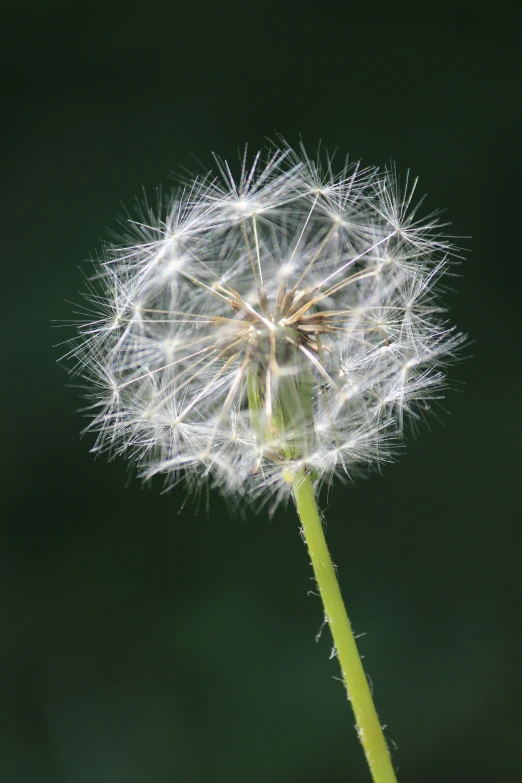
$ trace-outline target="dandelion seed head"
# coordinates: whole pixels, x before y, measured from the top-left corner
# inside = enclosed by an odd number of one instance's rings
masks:
[[[320,483],[349,477],[392,458],[406,418],[421,419],[432,401],[439,399],[445,384],[445,368],[465,339],[448,324],[437,292],[454,250],[435,214],[422,218],[413,199],[417,181],[401,184],[394,167],[383,171],[347,163],[335,174],[332,159],[285,148],[249,159],[246,151],[237,180],[226,162],[216,157],[217,173],[184,185],[158,212],[145,206],[139,220],[130,220],[124,241],[106,248],[89,283],[85,316],[67,356],[75,360],[74,372],[88,379],[91,417],[89,428],[97,433],[94,451],[129,455],[138,465],[143,478],[162,473],[169,487],[184,478],[191,489],[208,479],[227,494],[262,502],[271,496],[276,503],[289,492],[289,480],[304,468]]]

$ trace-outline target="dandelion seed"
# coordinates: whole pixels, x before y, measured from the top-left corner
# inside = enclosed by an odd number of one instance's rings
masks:
[[[328,158],[325,164],[286,148],[263,158],[259,152],[250,166],[245,155],[238,182],[225,161],[217,160],[222,180],[200,179],[170,200],[166,214],[155,217],[149,208],[142,221],[133,221],[126,243],[108,247],[87,295],[95,314],[83,323],[70,353],[77,360],[75,371],[94,382],[94,416],[89,428],[100,433],[95,448],[125,453],[137,461],[144,478],[163,473],[169,486],[184,476],[193,487],[204,475],[225,492],[257,500],[270,496],[277,502],[289,492],[289,477],[304,468],[320,484],[391,458],[406,415],[422,417],[426,402],[437,398],[444,383],[443,367],[463,341],[448,324],[434,291],[453,250],[433,215],[419,220],[411,203],[416,183],[402,191],[395,171],[347,165],[336,175]]]

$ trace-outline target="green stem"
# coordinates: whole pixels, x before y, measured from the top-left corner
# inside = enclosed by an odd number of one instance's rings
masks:
[[[303,471],[292,480],[292,487],[298,512],[302,525],[317,583],[330,627],[347,691],[355,715],[359,737],[364,749],[374,783],[397,783],[389,752],[375,708],[370,690],[343,601],[333,565],[327,546],[310,477]]]

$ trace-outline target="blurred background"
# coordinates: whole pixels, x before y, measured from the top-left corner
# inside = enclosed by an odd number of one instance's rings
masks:
[[[143,189],[152,197],[173,169],[211,167],[213,150],[235,163],[246,142],[255,151],[277,132],[314,150],[318,143],[369,164],[395,163],[420,178],[419,195],[427,191],[426,210],[441,208],[470,252],[447,298],[454,322],[474,340],[466,360],[453,368],[444,411],[408,443],[400,462],[353,486],[339,487],[320,500],[328,518],[327,536],[359,643],[402,783],[487,783],[521,778],[520,449],[520,324],[521,18],[471,3],[378,6],[366,4],[217,4],[196,2],[137,6],[46,3],[3,7],[1,24],[3,222],[2,240],[3,366],[2,508],[0,560],[0,779],[6,783],[220,783],[360,783],[370,782],[326,629],[315,643],[323,615],[293,509],[234,518],[216,493],[197,510],[180,489],[161,495],[161,482],[143,488],[122,459],[109,464],[90,455],[92,436],[80,438],[82,401],[56,362],[63,350],[53,346],[66,336],[50,322],[69,318],[83,286],[81,271]]]

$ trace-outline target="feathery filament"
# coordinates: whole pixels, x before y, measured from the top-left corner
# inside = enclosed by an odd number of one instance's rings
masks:
[[[163,473],[169,486],[183,477],[196,489],[205,476],[229,494],[256,498],[285,496],[290,478],[303,468],[319,481],[330,481],[334,475],[351,476],[358,468],[390,459],[407,415],[418,419],[444,387],[444,366],[464,340],[447,322],[434,290],[454,250],[434,215],[418,220],[412,200],[416,183],[401,190],[395,171],[346,165],[335,175],[328,159],[325,164],[285,147],[264,159],[258,154],[249,168],[245,157],[238,183],[225,162],[217,159],[220,177],[199,179],[175,194],[162,215],[144,214],[121,245],[108,247],[88,291],[89,310],[69,353],[76,359],[75,372],[89,379],[93,414],[89,428],[98,432],[94,450],[128,454],[139,464],[144,478]]]

